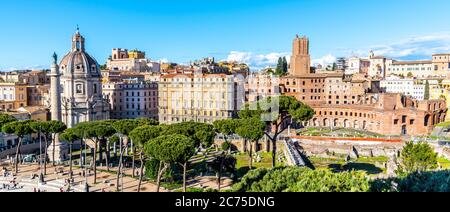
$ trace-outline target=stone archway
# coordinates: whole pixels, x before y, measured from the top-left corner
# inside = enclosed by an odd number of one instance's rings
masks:
[[[350,123],[351,122],[347,119],[345,119],[343,125],[344,128],[351,128]]]
[[[431,116],[429,114],[425,116],[424,119],[424,126],[429,126],[429,124],[430,120],[429,120]]]
[[[446,115],[442,110],[440,117],[440,122],[445,122],[446,116]]]
[[[334,127],[339,127],[339,120],[338,119],[334,119],[333,124]]]
[[[367,126],[367,122],[364,120],[362,125],[362,129],[365,130],[366,130]]]
[[[325,127],[329,127],[329,121],[326,117],[324,120],[323,118],[323,126]]]
[[[356,129],[360,129],[359,123],[358,120],[355,120],[353,124],[355,130]]]
[[[312,126],[315,127],[319,127],[320,126],[319,122],[317,118],[314,118],[312,121]]]

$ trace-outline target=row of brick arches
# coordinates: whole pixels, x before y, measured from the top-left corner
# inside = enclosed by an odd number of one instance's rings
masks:
[[[347,128],[351,128],[363,130],[367,130],[369,126],[368,127],[369,123],[367,121],[363,120],[364,121],[358,120],[344,119],[334,118],[336,119],[328,118],[324,118],[322,119],[318,118],[314,118],[306,125],[314,127],[326,127]],[[373,124],[375,123],[370,123]]]

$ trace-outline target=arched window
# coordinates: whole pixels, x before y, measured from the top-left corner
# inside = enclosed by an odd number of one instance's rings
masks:
[[[329,127],[328,119],[326,117],[323,121],[323,126],[325,127]]]
[[[424,126],[428,126],[429,124],[430,115],[426,115],[424,119]]]

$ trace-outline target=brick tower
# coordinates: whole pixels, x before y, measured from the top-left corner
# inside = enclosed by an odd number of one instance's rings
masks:
[[[293,43],[293,51],[292,55],[291,60],[290,74],[294,76],[299,76],[306,75],[311,73],[311,61],[309,53],[309,39],[305,36],[301,38],[297,35]]]

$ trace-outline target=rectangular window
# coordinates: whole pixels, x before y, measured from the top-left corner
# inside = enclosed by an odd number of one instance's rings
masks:
[[[84,88],[83,84],[76,84],[76,94],[83,94],[84,92]]]
[[[398,125],[399,120],[397,119],[394,120],[394,125]]]

